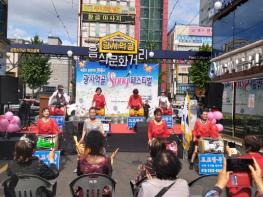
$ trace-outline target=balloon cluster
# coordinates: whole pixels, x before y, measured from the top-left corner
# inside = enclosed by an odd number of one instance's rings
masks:
[[[221,132],[225,129],[224,128],[222,124],[217,124],[217,121],[223,119],[223,115],[222,112],[218,111],[214,111],[216,112],[208,112],[208,120],[209,120],[216,126],[218,131]]]
[[[0,132],[15,132],[20,131],[20,126],[21,122],[19,117],[18,116],[14,116],[12,112],[9,111],[7,112],[3,115],[0,116]]]

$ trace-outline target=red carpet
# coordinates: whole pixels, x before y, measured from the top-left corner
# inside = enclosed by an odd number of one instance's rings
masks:
[[[114,134],[135,134],[134,130],[129,130],[127,124],[111,124],[111,133]],[[173,125],[173,128],[168,130],[172,131],[173,130],[176,134],[180,134],[182,133],[181,129],[181,125],[179,124],[175,124],[177,125]]]
[[[111,124],[111,133],[114,134],[121,134],[119,133],[126,134],[135,134],[134,130],[130,130],[128,129],[128,125],[126,124]]]

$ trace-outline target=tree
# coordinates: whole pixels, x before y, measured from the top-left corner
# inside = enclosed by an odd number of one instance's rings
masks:
[[[209,74],[208,76],[209,71],[210,61],[208,60],[194,60],[193,63],[190,68],[189,71],[190,80],[195,84],[197,88],[199,88],[203,89],[208,81],[210,81]],[[204,45],[200,47],[200,51],[207,52],[211,52],[211,47],[208,45]]]
[[[38,88],[40,88],[44,85],[48,84],[48,80],[49,80],[52,73],[50,66],[50,63],[48,63],[49,59],[49,57],[45,55],[39,54],[27,54],[29,53],[22,55],[19,65],[20,71],[20,75],[22,79],[28,86],[28,87],[32,89],[32,93],[34,97],[34,90]],[[43,44],[43,42],[36,34],[31,40],[31,44]]]

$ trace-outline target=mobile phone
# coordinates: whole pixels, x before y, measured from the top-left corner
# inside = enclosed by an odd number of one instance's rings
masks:
[[[249,165],[253,165],[253,159],[249,159],[235,158],[229,158],[231,159],[227,159],[227,171],[240,172],[248,172],[250,171],[249,166]]]

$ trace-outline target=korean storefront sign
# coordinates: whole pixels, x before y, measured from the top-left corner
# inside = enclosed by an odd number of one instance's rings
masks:
[[[83,13],[83,19],[82,17],[83,22],[93,22],[106,23],[123,24],[127,24],[134,25],[135,23],[135,15],[131,15],[117,14],[99,13]]]
[[[82,11],[85,12],[105,13],[109,13],[124,14],[136,14],[135,8],[133,7],[116,6],[110,5],[106,5],[88,4],[84,4],[82,8]]]
[[[138,50],[138,41],[135,39],[120,32],[117,32],[101,38],[100,37],[99,46],[99,52],[102,53],[108,53],[127,54],[137,54]]]

